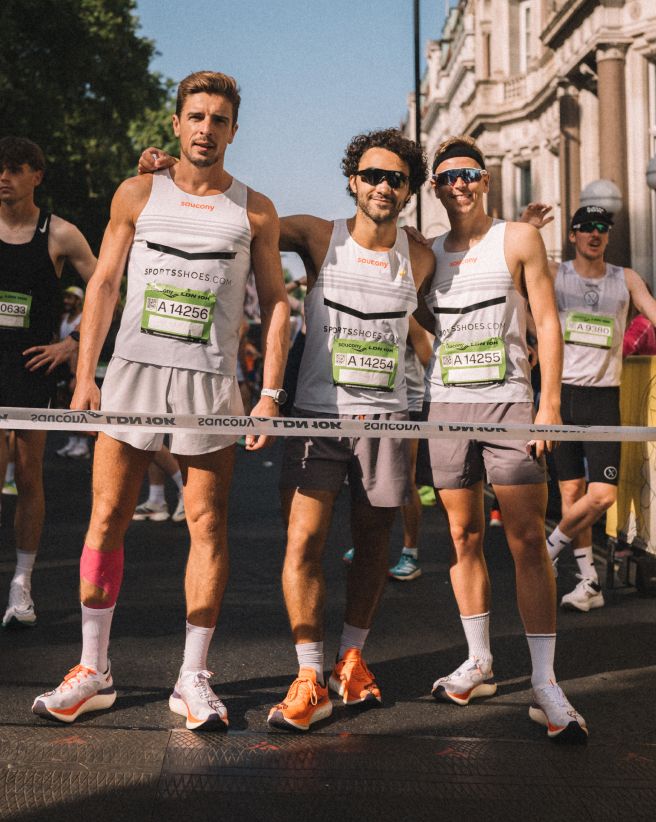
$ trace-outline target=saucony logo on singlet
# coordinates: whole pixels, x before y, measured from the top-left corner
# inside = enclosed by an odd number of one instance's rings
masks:
[[[446,307],[438,306],[433,308],[434,314],[465,314],[475,310],[484,308],[496,305],[506,303],[506,296],[502,296],[466,306],[462,307]]]
[[[214,211],[215,205],[194,203],[189,201],[180,201],[179,205],[183,207],[190,207],[203,210]]]
[[[357,260],[358,263],[377,267],[388,268],[389,266],[389,262],[368,258],[358,257]]]
[[[406,317],[407,311],[368,313],[362,312],[350,307],[331,301],[324,297],[324,305],[331,307],[344,313],[362,319],[370,320],[377,319],[392,319]]]
[[[211,260],[230,260],[235,259],[236,255],[235,251],[196,252],[192,253],[179,249],[148,241],[146,243],[148,248],[188,260],[198,260],[202,259]]]
[[[457,267],[463,265],[467,265],[476,263],[478,259],[477,257],[467,257],[460,260],[453,261],[449,263],[449,267]]]

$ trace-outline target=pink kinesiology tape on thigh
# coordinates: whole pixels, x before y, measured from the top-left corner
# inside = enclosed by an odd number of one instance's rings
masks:
[[[84,544],[80,564],[80,578],[103,590],[107,596],[107,600],[102,607],[111,607],[116,603],[122,582],[124,559],[124,551],[122,546],[117,550],[106,552],[95,550]]]

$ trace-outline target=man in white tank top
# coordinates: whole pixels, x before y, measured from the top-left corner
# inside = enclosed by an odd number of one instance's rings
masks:
[[[257,416],[276,416],[289,336],[289,313],[278,250],[279,222],[271,201],[234,179],[224,168],[224,153],[235,137],[240,97],[235,79],[215,72],[197,72],[181,81],[173,127],[181,148],[181,160],[173,170],[128,179],[116,190],[96,272],[88,288],[82,323],[76,388],[71,408],[214,414],[242,414],[235,370],[246,278],[253,267],[262,314],[265,353],[263,397],[252,411]],[[94,457],[92,514],[80,565],[83,646],[81,661],[57,688],[36,698],[32,710],[39,715],[71,723],[82,712],[109,708],[117,698],[107,655],[112,616],[122,581],[124,535],[133,513],[145,470],[164,436],[130,431],[99,435]],[[234,460],[234,436],[171,433],[171,450],[178,457],[184,479],[184,499],[191,541],[185,581],[187,620],[184,660],[169,703],[171,710],[184,716],[189,730],[226,730],[228,723],[227,710],[210,686],[207,656],[227,579],[227,505]],[[115,350],[100,394],[94,379],[97,361],[110,324],[126,263],[128,267],[128,295]],[[247,437],[247,449],[265,446],[267,437]]]
[[[656,303],[641,277],[633,269],[607,264],[604,257],[613,223],[611,214],[596,205],[578,208],[572,219],[569,237],[575,248],[575,259],[552,266],[562,330],[565,343],[561,408],[563,423],[581,425],[620,425],[619,393],[622,365],[622,347],[627,315],[631,302],[651,323],[656,323]],[[562,501],[562,520],[546,541],[554,565],[561,551],[571,544],[579,570],[579,582],[575,589],[561,598],[563,608],[584,612],[604,606],[604,601],[594,563],[592,544],[592,527],[617,498],[621,447],[619,442],[562,442],[554,453]]]
[[[451,230],[432,244],[437,259],[435,276],[424,288],[417,319],[436,336],[433,359],[427,371],[425,415],[430,420],[476,422],[531,422],[533,412],[526,338],[527,299],[531,305],[542,356],[542,392],[536,423],[559,424],[560,379],[562,344],[554,291],[543,243],[534,226],[493,220],[485,213],[484,198],[490,184],[483,155],[470,137],[453,137],[439,145],[433,163],[433,186],[449,217]],[[434,439],[420,443],[418,481],[435,486],[447,512],[454,545],[450,576],[467,640],[469,657],[455,672],[434,682],[433,696],[463,706],[472,699],[496,693],[489,638],[490,585],[483,552],[483,483],[487,475],[500,503],[508,544],[516,566],[517,599],[531,654],[533,697],[529,717],[547,727],[549,737],[571,742],[584,742],[588,733],[583,719],[571,706],[556,682],[553,669],[556,623],[555,585],[546,548],[544,526],[547,497],[543,452],[551,444],[476,440],[452,442]]]
[[[407,419],[404,354],[409,318],[416,306],[416,289],[435,267],[431,252],[397,228],[397,215],[426,178],[426,161],[420,148],[393,129],[356,136],[348,145],[342,167],[357,208],[354,218],[329,221],[305,215],[281,219],[281,249],[298,252],[306,265],[308,293],[305,300],[306,338],[295,400],[296,416],[395,419]],[[389,535],[397,508],[409,498],[409,440],[293,437],[286,439],[280,485],[288,538],[283,574],[283,589],[300,670],[283,701],[271,709],[267,723],[274,728],[305,731],[332,712],[328,685],[349,705],[376,706],[382,701],[379,689],[361,654],[387,577]],[[324,683],[324,585],[322,558],[335,500],[348,476],[351,499],[351,519],[355,558],[349,569],[345,622],[336,661],[328,683]]]

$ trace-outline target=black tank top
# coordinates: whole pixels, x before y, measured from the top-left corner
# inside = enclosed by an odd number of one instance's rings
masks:
[[[0,349],[21,351],[30,346],[50,343],[54,335],[60,311],[60,293],[59,280],[48,251],[48,243],[51,215],[41,209],[33,237],[28,243],[12,244],[0,241]]]

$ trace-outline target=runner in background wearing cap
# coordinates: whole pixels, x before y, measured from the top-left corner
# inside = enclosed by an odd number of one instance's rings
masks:
[[[60,324],[59,335],[59,340],[66,340],[70,334],[79,330],[84,300],[84,292],[79,286],[70,286],[65,289],[63,296],[64,310]],[[77,357],[77,351],[75,351],[60,368],[57,381],[58,387],[58,402],[68,407],[72,395],[71,382],[74,376]],[[70,435],[65,445],[56,452],[58,456],[80,459],[87,459],[90,455],[87,436]]]
[[[36,206],[34,195],[43,178],[46,161],[41,148],[25,138],[5,137],[0,142],[0,406],[27,407],[49,407],[54,386],[50,377],[56,359],[65,349],[69,353],[77,348],[77,343],[69,339],[52,347],[60,305],[60,278],[65,261],[71,264],[86,282],[95,270],[96,259],[80,231],[74,225]],[[8,605],[1,625],[35,625],[36,617],[31,592],[31,576],[41,536],[45,511],[43,480],[43,455],[47,432],[39,430],[16,431],[15,466],[18,495],[15,517],[15,535],[17,550],[17,566],[10,585]]]
[[[620,424],[619,387],[621,379],[623,340],[630,301],[652,324],[656,324],[656,302],[635,270],[605,263],[604,257],[613,223],[612,215],[601,207],[585,206],[577,210],[572,219],[569,237],[575,248],[575,258],[558,265],[552,263],[560,320],[565,344],[561,402],[563,424],[615,426]],[[562,607],[585,612],[605,605],[593,559],[592,527],[616,500],[621,447],[619,442],[563,442],[553,451],[562,499],[562,519],[548,539],[548,552],[555,565],[561,551],[571,544],[579,569],[579,582],[573,591],[561,598]]]

